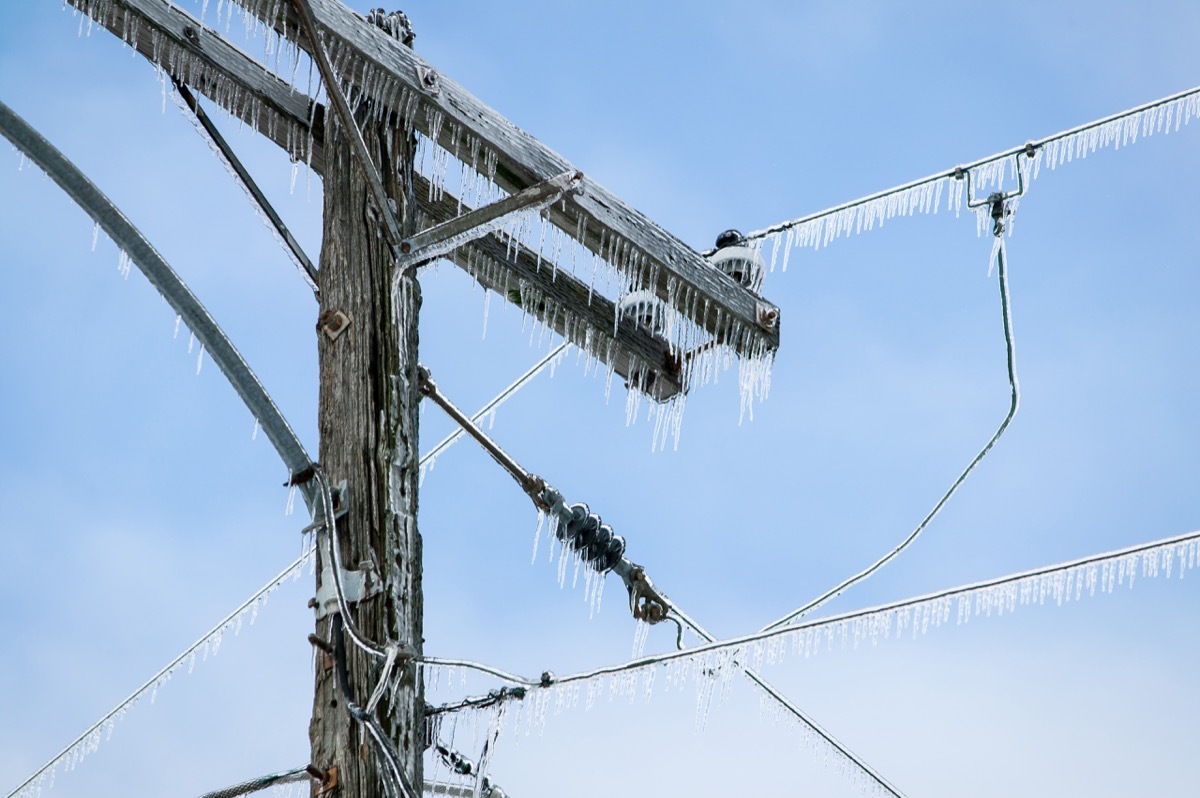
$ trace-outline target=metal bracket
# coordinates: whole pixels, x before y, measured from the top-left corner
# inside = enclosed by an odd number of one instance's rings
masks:
[[[346,602],[353,604],[369,599],[382,592],[382,581],[371,562],[361,562],[358,570],[341,570],[340,581]],[[321,584],[315,599],[315,612],[318,620],[339,610],[337,592],[332,563],[326,562],[321,571]]]
[[[665,620],[669,612],[669,607],[646,574],[644,568],[639,565],[632,565],[628,573],[628,577],[625,581],[629,593],[631,613],[635,619],[640,620],[652,625]]]
[[[348,329],[351,324],[350,318],[342,311],[331,311],[327,310],[322,312],[318,318],[317,326],[317,330],[323,333],[331,342],[336,340],[340,335]]]
[[[583,177],[581,172],[571,170],[541,182],[503,199],[427,229],[401,242],[399,248],[402,254],[398,262],[398,271],[451,252],[463,245],[494,232],[503,226],[513,214],[542,208],[555,202],[567,192],[579,186]]]

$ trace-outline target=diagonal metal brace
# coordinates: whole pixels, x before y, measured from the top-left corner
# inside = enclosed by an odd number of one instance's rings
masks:
[[[583,176],[582,171],[570,170],[531,186],[503,199],[429,228],[399,243],[402,256],[397,265],[401,270],[451,252],[463,245],[499,230],[517,213],[544,208],[581,184]]]
[[[331,102],[348,139],[354,158],[360,169],[383,224],[383,230],[394,259],[399,260],[401,254],[399,245],[402,238],[400,225],[393,206],[387,195],[378,172],[375,168],[368,152],[362,135],[354,120],[352,111],[341,89],[325,49],[321,42],[316,20],[308,0],[292,0],[292,4],[298,14],[302,28],[312,47],[312,54],[323,80],[328,98]]]

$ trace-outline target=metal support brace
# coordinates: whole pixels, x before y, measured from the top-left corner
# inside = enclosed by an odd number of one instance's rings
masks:
[[[318,276],[316,267],[287,227],[279,215],[210,118],[200,105],[194,94],[181,82],[172,75],[174,86],[213,144],[227,161],[237,177],[262,212],[268,219],[304,272],[315,295],[319,298]]]
[[[393,205],[387,196],[380,177],[371,160],[361,133],[354,120],[352,112],[334,73],[324,46],[321,44],[316,20],[308,0],[291,0],[298,14],[305,34],[311,44],[313,57],[317,64],[329,98],[348,138],[353,153],[367,184],[380,218],[383,222],[385,237],[395,259],[398,263],[403,255],[400,246],[402,238],[401,229]]]
[[[557,201],[565,193],[578,187],[584,177],[581,172],[571,170],[541,182],[503,199],[427,229],[401,242],[400,248],[403,255],[398,264],[401,270],[451,252],[461,246],[498,230],[505,225],[513,214],[540,209]]]

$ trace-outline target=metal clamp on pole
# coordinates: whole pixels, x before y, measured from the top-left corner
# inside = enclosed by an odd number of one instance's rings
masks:
[[[542,208],[553,203],[581,184],[583,175],[580,171],[570,170],[541,182],[503,199],[427,229],[400,243],[401,256],[397,265],[402,270],[451,252],[463,245],[494,232],[504,226],[513,214]]]

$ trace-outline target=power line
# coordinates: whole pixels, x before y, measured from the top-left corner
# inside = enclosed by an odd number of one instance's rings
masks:
[[[1019,408],[1020,394],[1015,362],[1015,350],[1012,330],[1011,305],[1006,264],[1003,231],[1002,225],[996,237],[996,247],[992,257],[997,264],[1010,399],[1008,412],[995,432],[929,512],[905,539],[879,559],[866,568],[841,582],[793,611],[764,627],[764,631],[783,626],[834,598],[850,587],[868,578],[910,546],[928,526],[957,491],[976,467],[995,445],[1006,431]]]
[[[949,191],[950,210],[961,208],[962,179],[967,172],[976,172],[983,184],[1002,179],[1004,164],[1022,154],[1028,155],[1034,163],[1029,178],[1035,179],[1044,165],[1052,169],[1102,148],[1125,146],[1161,130],[1165,133],[1178,129],[1200,114],[1200,87],[1194,87],[1019,146],[894,187],[753,232],[745,236],[748,241],[774,240],[776,257],[782,243],[785,269],[788,253],[793,246],[822,246],[843,235],[870,229],[876,224],[897,216],[936,212],[941,205],[941,197]]]
[[[1016,607],[1046,603],[1047,598],[1059,605],[1095,595],[1096,589],[1109,594],[1119,585],[1133,586],[1140,565],[1143,578],[1171,577],[1178,567],[1179,578],[1200,564],[1200,530],[1184,534],[942,590],[876,606],[722,640],[688,649],[646,656],[622,663],[539,681],[509,674],[505,681],[529,687],[555,687],[722,652],[731,660],[747,647],[785,637],[795,641],[793,647],[806,655],[839,639],[844,644],[895,636],[910,630],[916,636],[950,621],[952,614],[960,625],[971,618],[1015,611]],[[504,672],[490,666],[463,660],[442,660],[420,657],[424,664],[462,667],[499,677]]]
[[[117,719],[149,692],[155,691],[187,660],[240,621],[243,616],[300,569],[312,554],[311,550],[305,553],[231,612],[216,625],[81,734],[13,790],[5,798],[13,798],[28,791],[32,795],[36,795],[44,782],[64,759],[68,759],[72,768],[97,747],[105,730],[110,733]]]
[[[1195,567],[1200,555],[1200,530],[1182,535],[940,591],[894,602],[725,640],[683,651],[647,657],[627,663],[578,673],[556,680],[556,684],[569,683],[713,652],[727,651],[789,635],[808,642],[833,641],[839,634],[843,640],[885,637],[911,627],[915,634],[949,620],[952,599],[958,598],[957,615],[960,624],[974,615],[1008,612],[1035,602],[1041,604],[1049,597],[1059,603],[1082,598],[1085,588],[1091,596],[1097,587],[1108,593],[1127,580],[1132,586],[1137,565],[1142,563],[1144,576],[1170,575],[1178,559],[1180,575]],[[912,624],[911,612],[923,611],[917,625]]]
[[[313,779],[311,765],[257,778],[204,794],[199,798],[232,798],[264,790],[270,787]]]

